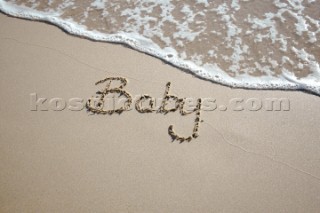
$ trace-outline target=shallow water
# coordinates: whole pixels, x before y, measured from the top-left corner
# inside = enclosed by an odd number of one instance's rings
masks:
[[[230,86],[252,88],[302,89],[320,95],[320,0],[216,0],[212,1],[206,0],[189,1],[169,0],[154,1],[146,0],[126,1],[104,0],[50,0],[46,1],[34,0],[0,0],[0,9],[5,13],[19,17],[47,21],[57,25],[73,34],[102,41],[125,43],[136,49],[153,55],[169,62],[177,66],[188,70],[201,77]]]

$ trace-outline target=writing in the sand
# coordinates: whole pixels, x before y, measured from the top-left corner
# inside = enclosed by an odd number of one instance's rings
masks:
[[[182,136],[176,133],[172,125],[170,125],[168,129],[168,133],[172,138],[173,142],[175,139],[181,143],[187,141],[189,142],[193,139],[197,138],[199,135],[200,114],[201,108],[201,97],[197,101],[196,107],[188,111],[184,109],[185,102],[185,98],[180,98],[176,96],[169,93],[171,84],[169,81],[166,86],[162,101],[160,107],[155,108],[155,103],[154,98],[149,95],[141,95],[135,102],[135,107],[138,112],[143,113],[157,113],[166,114],[170,112],[176,112],[178,109],[180,113],[183,116],[195,113],[195,117],[193,131],[189,136]],[[132,97],[124,88],[127,84],[127,79],[120,77],[108,77],[104,79],[97,82],[96,85],[106,83],[106,86],[102,90],[97,92],[98,96],[90,98],[86,104],[87,110],[93,113],[98,114],[110,114],[116,113],[121,114],[121,113],[129,110],[133,101]],[[117,94],[125,98],[124,105],[116,109],[112,109],[108,110],[104,109],[104,103],[105,97],[109,94]],[[111,83],[115,81],[120,82],[120,86],[113,88],[110,87]],[[141,102],[146,102],[149,104],[145,107],[142,106]],[[169,101],[174,103],[174,105],[168,107]],[[98,97],[98,102],[96,101]]]

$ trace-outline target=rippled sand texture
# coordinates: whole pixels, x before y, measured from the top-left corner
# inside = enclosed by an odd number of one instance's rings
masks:
[[[185,0],[181,1],[175,0],[170,1],[166,0],[158,1],[142,0],[138,1],[92,0],[50,0],[45,2],[38,0],[9,0],[8,2],[57,15],[63,18],[84,26],[89,30],[94,30],[108,34],[125,33],[133,37],[143,37],[152,40],[156,47],[168,53],[167,57],[191,62],[207,71],[208,78],[219,78],[215,71],[223,71],[227,76],[250,85],[249,77],[266,77],[260,82],[264,83],[269,79],[272,88],[271,79],[281,79],[288,82],[317,87],[319,91],[320,67],[319,69],[320,53],[320,0],[233,0],[228,2],[221,0],[210,1],[204,0],[193,1]]]

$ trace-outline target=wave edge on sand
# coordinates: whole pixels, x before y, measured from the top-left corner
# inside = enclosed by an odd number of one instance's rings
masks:
[[[60,13],[56,11],[46,12],[40,11],[21,5],[16,5],[8,1],[0,0],[0,10],[4,13],[15,17],[46,22],[53,24],[61,28],[65,31],[73,35],[86,38],[96,41],[118,43],[125,44],[136,50],[153,56],[163,60],[177,67],[190,72],[199,77],[208,80],[228,86],[239,88],[256,89],[273,89],[296,90],[302,90],[319,95],[320,95],[320,84],[318,76],[319,74],[319,63],[315,63],[314,75],[310,75],[300,79],[295,76],[294,73],[287,71],[278,76],[257,76],[241,75],[234,77],[230,76],[217,65],[207,64],[201,66],[192,61],[183,59],[179,57],[174,48],[161,48],[155,43],[151,39],[147,38],[142,35],[124,32],[119,32],[112,34],[108,34],[100,32],[97,30],[90,30],[84,25],[77,23],[71,19],[62,18]]]

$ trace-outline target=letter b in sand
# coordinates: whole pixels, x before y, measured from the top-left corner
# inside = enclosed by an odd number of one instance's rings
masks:
[[[132,103],[132,98],[130,94],[124,90],[122,89],[126,86],[127,82],[128,81],[124,78],[120,77],[109,77],[111,78],[106,78],[102,80],[97,82],[96,85],[106,82],[107,84],[105,88],[101,91],[96,92],[100,96],[97,104],[93,104],[97,102],[93,101],[93,100],[97,98],[93,97],[89,99],[86,105],[88,111],[99,114],[106,114],[121,113],[124,111],[128,111]],[[117,109],[107,110],[103,109],[104,105],[104,101],[105,97],[109,94],[118,94],[119,96],[123,96],[127,98],[127,99],[124,104],[124,106]],[[118,88],[114,88],[110,89],[110,84],[111,86],[112,81],[120,81],[120,85]]]
[[[169,95],[169,92],[171,84],[169,81],[166,85],[166,89],[164,95],[161,106],[160,107],[158,110],[159,113],[163,113],[165,114],[169,112],[174,112],[179,109],[180,105],[180,101],[178,97],[174,95]],[[168,102],[171,100],[175,102],[175,106],[169,109],[167,109]]]

